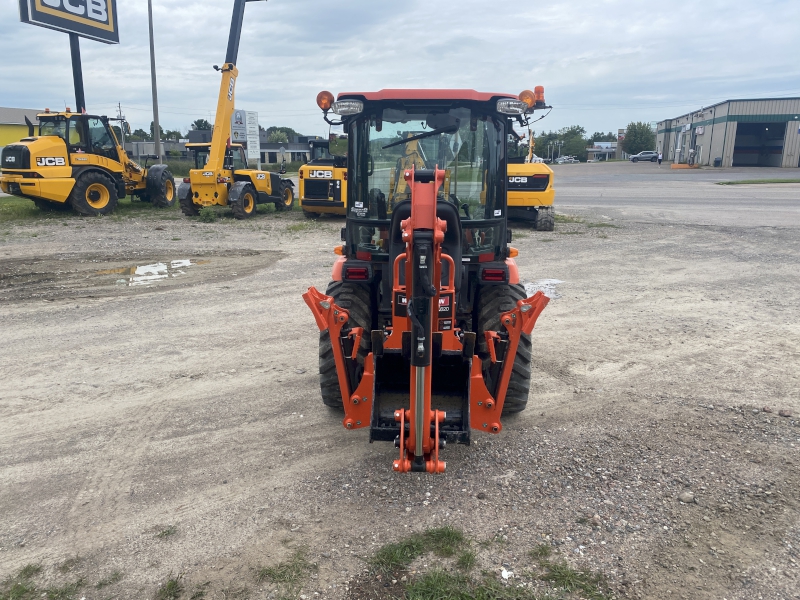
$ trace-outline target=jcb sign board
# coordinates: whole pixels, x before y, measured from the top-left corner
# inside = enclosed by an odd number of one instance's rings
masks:
[[[80,35],[80,36],[107,43],[119,43],[119,37],[116,7],[116,0],[20,0],[20,17],[23,22]]]

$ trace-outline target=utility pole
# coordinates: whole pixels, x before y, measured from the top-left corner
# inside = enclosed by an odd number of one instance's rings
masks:
[[[155,144],[155,152],[158,157],[159,164],[162,164],[160,132],[158,109],[156,73],[154,47],[153,22],[152,9],[152,0],[148,0],[149,35],[150,51],[151,73],[151,82],[153,106],[153,114],[154,118],[153,123],[153,133]]]
[[[80,53],[79,36],[74,33],[69,33],[70,48],[73,71],[73,78],[76,100],[76,113],[82,113],[86,110],[81,60]]]

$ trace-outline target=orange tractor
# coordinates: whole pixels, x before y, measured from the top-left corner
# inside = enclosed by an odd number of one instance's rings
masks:
[[[342,124],[348,134],[347,218],[331,281],[324,295],[312,287],[303,296],[320,330],[320,388],[325,405],[344,408],[343,425],[348,429],[370,428],[370,441],[393,441],[400,454],[393,464],[394,471],[442,473],[446,466],[439,453],[447,442],[469,444],[471,430],[500,433],[502,415],[524,410],[530,389],[531,331],[549,299],[540,292],[528,298],[520,281],[507,222],[507,140],[513,120],[525,125],[534,110],[545,106],[543,91],[525,92],[518,96],[462,90],[383,90],[378,92],[340,94],[336,102],[330,92],[319,93],[317,101],[328,124]],[[331,112],[340,116],[338,122],[328,119]]]

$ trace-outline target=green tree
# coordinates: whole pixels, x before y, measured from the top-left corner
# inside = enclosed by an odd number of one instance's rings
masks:
[[[274,130],[268,134],[268,143],[288,143],[288,137],[286,133],[278,130]]]
[[[151,121],[150,128],[150,139],[153,140],[155,132],[154,131],[154,123],[155,122]],[[161,140],[165,140],[165,134],[163,129],[164,128],[159,125],[159,133],[160,131],[159,139]]]
[[[180,130],[167,130],[164,134],[164,140],[179,141],[185,137]]]
[[[196,119],[191,125],[192,130],[212,130],[213,128],[211,123],[205,119]]]
[[[642,151],[655,149],[655,135],[648,123],[640,122],[631,122],[627,127],[625,137],[622,143],[622,150],[628,154],[637,154]]]
[[[147,132],[140,128],[134,130],[132,134],[126,138],[130,141],[151,141],[151,136]]]
[[[266,131],[268,136],[275,132],[281,132],[285,134],[287,138],[287,141],[301,135],[296,131],[290,127],[276,126],[272,126],[266,129]]]
[[[591,142],[606,142],[617,141],[617,136],[611,132],[606,133],[600,132],[594,132],[589,140]]]

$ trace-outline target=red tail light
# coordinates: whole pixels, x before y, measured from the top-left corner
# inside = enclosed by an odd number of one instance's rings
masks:
[[[345,270],[345,279],[352,280],[367,280],[369,275],[367,268],[361,267],[347,267]]]
[[[347,171],[344,171],[343,176],[343,180],[346,181],[348,180]]]
[[[549,175],[545,174],[537,174],[532,176],[535,179],[545,179],[549,177]]]
[[[303,170],[300,170],[298,174],[298,178],[301,179],[305,178],[304,177],[304,173]]]
[[[482,278],[484,281],[495,282],[504,282],[506,279],[506,272],[502,269],[484,269],[482,273]]]
[[[185,183],[189,183],[191,182],[190,178],[183,178],[183,182]]]

